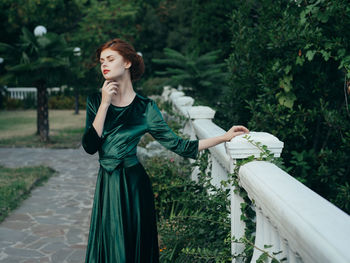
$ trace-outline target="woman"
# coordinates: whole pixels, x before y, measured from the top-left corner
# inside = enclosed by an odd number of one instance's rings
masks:
[[[100,167],[98,175],[91,218],[91,222],[85,262],[90,263],[137,263],[141,262],[150,263],[159,262],[158,242],[153,194],[149,178],[136,156],[137,145],[142,135],[148,132],[165,147],[184,157],[197,158],[199,151],[230,140],[234,137],[249,132],[244,126],[234,126],[222,136],[199,140],[186,140],[174,134],[163,119],[161,114],[154,100],[141,96],[134,91],[132,82],[140,78],[144,71],[144,64],[141,56],[137,54],[131,45],[121,39],[114,39],[102,45],[95,53],[101,65],[101,70],[105,80],[101,91],[89,96],[87,100],[87,111],[86,126],[82,141],[82,145],[87,153],[92,154],[99,152]]]

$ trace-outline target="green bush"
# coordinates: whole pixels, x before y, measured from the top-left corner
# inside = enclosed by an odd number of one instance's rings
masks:
[[[54,96],[50,96],[48,102],[49,109],[74,109],[75,107],[75,97],[73,96],[66,96],[60,95],[56,95]],[[86,98],[81,96],[79,96],[79,108],[81,109],[85,109],[86,107]]]
[[[252,130],[270,132],[284,142],[283,158],[290,174],[324,197],[331,201],[346,212],[350,213],[350,192],[347,184],[350,180],[350,165],[349,161],[350,151],[350,109],[347,103],[350,72],[350,30],[350,8],[347,1],[279,1],[266,0],[262,1],[240,1],[232,16],[232,53],[228,60],[231,77],[230,88],[226,90],[221,98],[216,120],[221,126],[227,129],[234,123],[245,124]]]
[[[3,108],[7,110],[26,109],[36,109],[36,99],[33,97],[29,96],[22,100],[20,99],[15,99],[8,97],[4,97],[3,100]],[[65,96],[61,94],[62,95],[57,95],[49,96],[48,99],[48,103],[49,109],[75,109],[75,97],[73,96]],[[85,109],[86,107],[86,97],[84,96],[79,96],[79,109]]]
[[[162,262],[231,262],[231,249],[230,242],[226,242],[230,236],[229,200],[228,197],[229,191],[222,188],[216,188],[210,184],[210,174],[205,174],[204,170],[208,165],[208,151],[204,151],[200,156],[196,163],[201,169],[198,184],[190,179],[191,167],[187,159],[177,164],[172,160],[156,157],[148,160],[145,165],[147,171],[150,176],[155,197],[155,202],[157,214],[158,228],[158,232],[160,236],[160,258]],[[208,192],[212,193],[210,196]]]
[[[224,69],[226,64],[221,61],[218,61],[220,50],[216,50],[200,55],[193,51],[187,54],[183,54],[175,50],[169,48],[165,48],[164,51],[165,58],[151,60],[155,63],[163,65],[162,71],[156,71],[156,74],[169,77],[167,83],[165,84],[175,86],[182,85],[190,88],[188,90],[189,95],[204,100],[212,101],[212,98],[219,95],[226,86],[228,75]]]
[[[169,79],[165,78],[153,77],[155,78],[150,78],[145,81],[141,84],[137,86],[137,90],[143,95],[145,96],[156,95],[161,95],[163,91],[163,87],[166,82]]]
[[[28,96],[22,100],[20,99],[16,99],[6,96],[4,96],[3,99],[3,108],[6,110],[26,109],[35,109],[36,107],[36,101],[35,97],[32,96]]]

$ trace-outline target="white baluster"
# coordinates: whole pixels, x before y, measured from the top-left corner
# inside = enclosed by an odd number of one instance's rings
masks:
[[[271,251],[277,253],[281,251],[281,245],[278,230],[277,228],[271,225],[271,240],[273,247],[272,246]],[[281,259],[280,254],[276,254],[278,255],[273,256],[277,259]],[[272,254],[271,254],[272,256],[274,255]]]
[[[263,213],[262,215],[261,209],[256,207],[256,229],[255,246],[259,248],[263,248],[265,237],[264,218]],[[261,251],[255,248],[251,262],[256,262],[256,261],[260,256],[262,253]]]
[[[239,240],[240,238],[244,236],[244,232],[245,226],[244,222],[241,219],[241,203],[244,203],[243,198],[239,196],[240,195],[234,193],[234,187],[231,187],[230,195],[231,199],[231,235],[235,237],[235,239]],[[232,254],[235,255],[242,253],[244,249],[244,244],[240,243],[237,243],[233,242],[231,247],[232,251]],[[240,259],[233,259],[233,262],[236,263],[242,262],[242,260]]]

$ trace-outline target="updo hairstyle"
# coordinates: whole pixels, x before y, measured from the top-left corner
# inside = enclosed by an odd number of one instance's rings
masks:
[[[117,38],[115,38],[101,45],[96,51],[96,58],[98,62],[100,60],[100,56],[102,51],[109,48],[110,49],[116,51],[127,61],[131,62],[131,66],[129,70],[130,70],[131,81],[135,81],[139,79],[141,79],[140,78],[144,72],[144,65],[143,58],[138,54],[136,52],[133,46],[125,41]]]

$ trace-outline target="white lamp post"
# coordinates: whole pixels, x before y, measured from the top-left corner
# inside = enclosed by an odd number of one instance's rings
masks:
[[[81,56],[81,49],[79,47],[75,47],[73,50],[74,56]]]
[[[34,31],[34,35],[37,37],[45,35],[47,33],[47,29],[43,26],[41,25],[39,25],[35,27]]]

